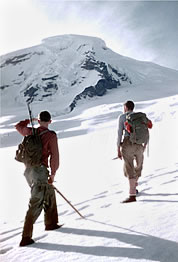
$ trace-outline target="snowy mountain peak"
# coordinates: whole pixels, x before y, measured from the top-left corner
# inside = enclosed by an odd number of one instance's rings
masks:
[[[42,40],[42,43],[47,46],[52,48],[55,47],[61,49],[66,49],[72,46],[73,46],[74,49],[79,49],[85,47],[92,47],[92,46],[96,48],[97,47],[101,48],[102,47],[107,49],[105,42],[101,39],[100,38],[87,36],[81,35],[77,35],[69,34],[71,35],[66,34],[68,35],[63,35],[50,37]]]
[[[64,35],[47,38],[43,40],[41,45],[36,46],[11,53],[1,57],[1,64],[0,66],[2,74],[1,87],[2,101],[7,107],[15,103],[22,104],[25,102],[38,102],[42,101],[49,102],[57,102],[61,109],[73,110],[79,100],[92,97],[105,95],[109,90],[118,88],[121,86],[127,86],[131,88],[134,84],[144,83],[146,81],[160,82],[160,81],[178,78],[178,72],[174,70],[170,70],[151,63],[137,61],[120,55],[107,48],[105,42],[99,38],[86,36],[74,35]]]

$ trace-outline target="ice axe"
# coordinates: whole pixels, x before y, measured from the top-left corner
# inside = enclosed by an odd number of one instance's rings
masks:
[[[35,131],[32,117],[32,112],[30,108],[30,104],[28,101],[27,105],[30,118],[30,120],[32,127],[32,134],[35,135]]]
[[[119,156],[112,158],[112,160],[120,159],[117,157]]]
[[[65,196],[53,185],[54,191],[55,189],[57,193],[61,195],[64,200],[80,215],[81,218],[85,218],[86,217],[82,216],[80,212],[71,204],[69,200],[67,200]]]

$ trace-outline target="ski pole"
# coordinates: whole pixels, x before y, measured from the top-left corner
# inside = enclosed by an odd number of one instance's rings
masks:
[[[72,205],[60,191],[53,185],[54,191],[55,189],[57,193],[60,194],[67,203],[80,215],[80,217],[84,218],[86,217],[82,216],[80,212]]]

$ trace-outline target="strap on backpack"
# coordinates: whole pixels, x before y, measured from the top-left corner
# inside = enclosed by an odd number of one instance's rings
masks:
[[[40,136],[48,132],[50,132],[49,129],[47,129],[45,130],[40,133],[39,132],[39,136]]]

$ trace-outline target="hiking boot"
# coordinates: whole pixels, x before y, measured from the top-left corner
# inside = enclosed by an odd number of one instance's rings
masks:
[[[135,202],[136,200],[136,196],[128,196],[130,197],[121,202],[122,203],[126,203]]]
[[[29,237],[22,237],[22,239],[19,245],[20,246],[26,246],[34,243],[34,240]]]
[[[47,231],[54,230],[58,229],[64,225],[53,224],[55,225],[46,225],[45,230]]]

